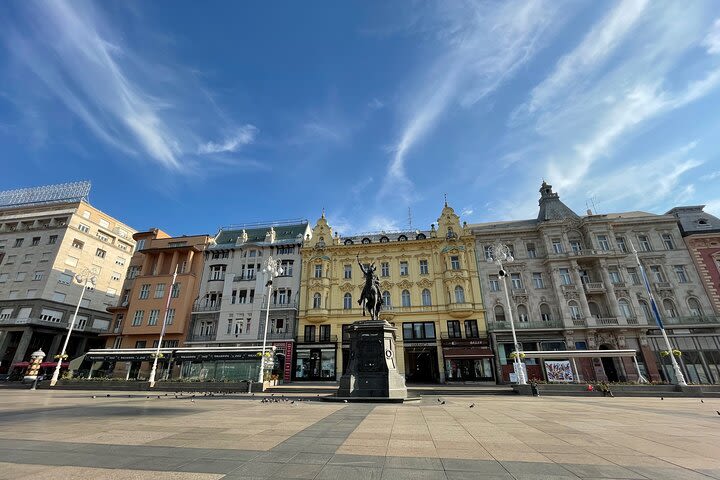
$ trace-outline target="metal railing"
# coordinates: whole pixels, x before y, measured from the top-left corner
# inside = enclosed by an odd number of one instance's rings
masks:
[[[42,319],[43,318],[34,317],[22,318],[12,317],[10,318],[0,319],[0,325],[39,325],[53,327],[60,329],[67,330],[69,325],[68,320],[54,321]],[[98,333],[107,333],[110,328],[104,329],[97,328],[86,324],[82,325],[76,323],[74,327],[75,330]]]
[[[516,322],[514,323],[515,329],[519,330],[542,329],[552,329],[563,328],[563,322],[556,320],[551,320],[549,321],[538,321]],[[510,322],[492,322],[488,322],[488,331],[511,330]]]
[[[462,339],[463,337],[461,332],[456,333],[458,334],[453,334],[451,335],[450,333],[442,332],[440,337],[442,338],[440,339],[451,339],[449,340],[458,339]]]
[[[607,326],[619,325],[619,319],[616,317],[597,317],[595,320],[598,325],[609,325]]]
[[[720,325],[720,316],[712,315],[704,315],[700,316],[665,317],[661,318],[665,324],[670,325]]]
[[[603,282],[589,282],[584,284],[584,287],[585,291],[590,292],[603,292],[605,291],[605,287]]]
[[[257,276],[258,275],[234,275],[233,278],[233,282],[246,281],[252,281],[256,280]]]
[[[293,301],[293,302],[280,303],[272,302],[270,304],[270,310],[289,310],[287,309],[298,310],[298,303]],[[268,305],[266,301],[263,301],[261,308],[264,310],[267,309]]]
[[[312,336],[308,336],[304,335],[298,338],[299,342],[308,344],[319,343],[333,343],[337,342],[337,335],[321,335],[317,334]]]
[[[582,318],[573,318],[572,320],[573,326],[578,327],[585,327],[587,326],[587,322],[586,319]]]
[[[223,300],[209,301],[201,300],[203,301],[194,302],[192,312],[200,312],[219,311],[221,307],[222,301]]]
[[[199,334],[191,335],[189,336],[187,341],[190,342],[203,342],[212,341],[216,340],[216,335],[217,334],[214,333],[210,334]]]

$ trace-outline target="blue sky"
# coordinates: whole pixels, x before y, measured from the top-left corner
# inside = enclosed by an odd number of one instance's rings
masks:
[[[407,228],[411,211],[413,228],[426,228],[439,217],[444,193],[465,221],[474,222],[535,217],[540,180],[551,182],[567,204],[581,214],[591,204],[599,213],[627,210],[663,211],[680,204],[708,204],[707,210],[720,216],[720,4],[716,1],[587,1],[283,2],[67,2],[7,1],[0,13],[0,101],[1,189],[89,179],[94,183],[90,202],[139,230],[156,226],[173,234],[214,233],[220,225],[299,217],[315,220],[325,207],[330,223],[344,233]]]

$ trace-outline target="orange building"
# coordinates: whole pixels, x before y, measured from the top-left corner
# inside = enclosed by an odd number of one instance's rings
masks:
[[[171,295],[162,347],[178,347],[184,344],[190,322],[193,302],[197,297],[204,264],[204,257],[202,253],[211,241],[211,237],[206,235],[171,237],[159,229],[134,234],[137,247],[129,266],[120,305],[109,309],[113,314],[113,328],[106,341],[106,348],[157,348],[169,294]],[[106,365],[106,373],[131,378],[146,378],[152,362],[137,360]],[[178,272],[175,287],[171,289],[173,273],[176,267]]]

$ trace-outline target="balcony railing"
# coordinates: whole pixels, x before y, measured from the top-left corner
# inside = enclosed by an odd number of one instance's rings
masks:
[[[587,322],[586,319],[582,318],[573,318],[572,320],[573,326],[578,327],[585,327],[587,326]]]
[[[222,301],[221,300],[211,301],[207,301],[203,300],[194,303],[192,312],[203,312],[218,311],[220,310]]]
[[[605,288],[603,282],[590,282],[584,284],[584,288],[586,292],[590,293],[597,292],[604,292]]]
[[[214,333],[210,334],[199,334],[191,335],[189,336],[187,341],[190,342],[207,342],[216,340],[216,335],[217,334]]]
[[[255,275],[235,275],[233,278],[233,282],[248,281],[253,281],[258,277]]]
[[[720,316],[710,315],[705,315],[701,316],[694,316],[672,317],[662,317],[663,322],[667,325],[711,325],[720,326]]]
[[[538,321],[514,322],[515,329],[518,330],[547,329],[554,329],[563,328],[563,322],[556,320],[552,320],[548,321]],[[492,322],[488,322],[488,330],[492,331],[511,330],[510,322]]]
[[[10,318],[0,319],[0,325],[39,325],[52,327],[60,329],[67,330],[69,325],[67,320],[62,320],[58,322],[35,317],[23,318],[12,317]],[[109,329],[101,329],[90,326],[86,324],[82,325],[76,323],[74,330],[98,333],[107,333]]]
[[[513,295],[525,295],[528,293],[527,292],[526,288],[522,287],[512,287],[511,291]]]
[[[654,286],[656,290],[665,290],[673,288],[670,282],[656,282],[655,281]]]
[[[619,325],[619,319],[615,317],[597,317],[595,320],[598,325],[614,326]]]
[[[271,340],[282,339],[291,339],[295,337],[296,331],[294,325],[295,322],[291,321],[286,321],[284,327],[279,329],[268,324],[269,329],[267,335],[267,339],[273,339]],[[260,322],[260,327],[258,333],[258,339],[262,340],[264,336],[264,322]]]
[[[463,337],[461,333],[459,332],[456,334],[452,334],[444,332],[442,332],[441,335],[441,339],[447,339],[451,340],[462,339]]]
[[[301,337],[299,337],[300,342],[308,344],[327,343],[333,343],[337,342],[337,335],[318,335],[308,336],[304,335]]]
[[[298,306],[297,302],[288,302],[284,303],[276,302],[270,302],[270,310],[297,310]],[[268,306],[266,301],[263,301],[261,309],[266,310]]]

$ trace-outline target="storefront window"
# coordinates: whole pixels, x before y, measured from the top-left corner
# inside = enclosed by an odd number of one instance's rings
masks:
[[[492,364],[490,358],[474,359],[457,359],[451,358],[445,360],[445,366],[447,379],[451,381],[493,381]]]
[[[321,378],[327,379],[331,379],[335,377],[335,351],[321,351]]]

